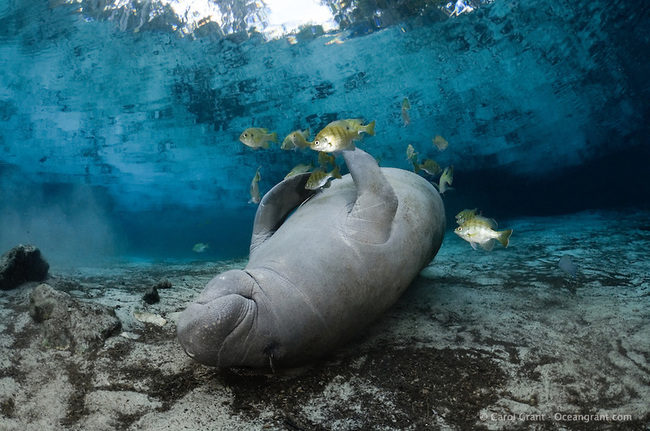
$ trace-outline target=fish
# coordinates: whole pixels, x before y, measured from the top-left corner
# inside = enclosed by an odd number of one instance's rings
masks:
[[[404,127],[409,126],[411,122],[409,113],[407,112],[410,110],[411,106],[409,101],[407,97],[403,99],[401,111],[403,122]]]
[[[477,208],[471,210],[467,209],[460,211],[455,217],[456,221],[458,225],[462,225],[467,221],[477,216]]]
[[[368,127],[363,125],[363,121],[360,119],[346,119],[342,120],[337,120],[332,123],[340,123],[345,125],[356,131],[358,131],[363,128]],[[373,135],[374,133],[374,126],[373,128]]]
[[[318,152],[318,162],[321,167],[325,167],[328,164],[334,167],[336,166],[335,162],[335,158],[333,155],[329,154],[326,152]]]
[[[255,175],[251,183],[250,188],[250,192],[251,198],[248,203],[252,203],[259,204],[261,199],[259,188],[259,182],[261,179],[260,170],[261,166],[258,167]]]
[[[248,128],[240,135],[239,139],[243,144],[254,149],[262,148],[269,149],[269,142],[277,142],[277,133],[269,133],[269,130],[264,128]]]
[[[438,148],[439,152],[444,150],[448,147],[448,143],[442,136],[438,135],[436,135],[432,140],[434,146]]]
[[[474,250],[479,246],[488,251],[493,249],[495,240],[499,241],[503,246],[507,248],[509,244],[509,239],[513,231],[512,229],[500,231],[496,231],[497,227],[496,221],[480,216],[476,216],[459,226],[453,231],[461,238],[469,242]]]
[[[425,159],[422,163],[418,165],[418,170],[422,170],[426,172],[428,174],[434,176],[440,174],[441,171],[442,173],[442,169],[434,160],[430,159]]]
[[[284,140],[280,148],[284,150],[289,150],[297,148],[304,148],[308,147],[311,143],[306,140],[310,134],[310,129],[308,128],[303,131],[297,130],[290,133]]]
[[[193,246],[192,251],[198,253],[202,253],[206,251],[209,248],[209,244],[205,243],[198,243]]]
[[[569,255],[565,255],[559,260],[558,264],[559,268],[560,268],[569,275],[573,277],[574,278],[576,278],[577,274],[577,267],[572,261],[572,257]]]
[[[437,187],[440,194],[444,194],[448,189],[451,189],[451,185],[453,180],[453,166],[451,165],[445,169],[440,177],[438,186],[434,182],[434,185]]]
[[[406,151],[407,159],[409,161],[415,163],[417,163],[418,155],[414,148],[411,144],[409,144]]]
[[[338,120],[330,123],[322,130],[318,133],[310,147],[314,150],[318,151],[331,152],[345,150],[350,150],[355,148],[354,142],[361,139],[361,133],[366,133],[374,137],[375,120],[367,125],[363,125],[361,120],[351,119],[347,120]]]
[[[311,174],[306,183],[305,188],[311,190],[316,190],[325,187],[329,187],[329,180],[336,178],[341,179],[340,170],[337,165],[332,171],[328,173],[324,170],[320,168],[316,170]]]
[[[311,171],[311,168],[312,170],[314,166],[311,162],[308,164],[299,164],[294,167],[284,178],[285,179],[289,178],[293,176],[297,175]]]

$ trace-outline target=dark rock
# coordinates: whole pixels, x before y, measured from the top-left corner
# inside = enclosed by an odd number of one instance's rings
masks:
[[[159,302],[160,301],[160,297],[156,286],[151,286],[146,292],[143,297],[143,300],[148,304],[154,304]]]
[[[49,268],[49,264],[44,260],[39,249],[31,245],[19,245],[0,256],[0,290],[7,290],[12,289],[28,281],[43,281],[47,276]]]
[[[46,284],[40,284],[31,293],[29,299],[29,312],[35,322],[42,324],[44,346],[61,350],[69,350],[75,353],[83,353],[100,347],[106,339],[121,329],[121,323],[113,309],[101,305],[84,302],[76,299],[66,293],[58,291]]]
[[[162,281],[155,285],[155,288],[160,289],[168,289],[172,287],[172,283],[167,279],[162,280]]]

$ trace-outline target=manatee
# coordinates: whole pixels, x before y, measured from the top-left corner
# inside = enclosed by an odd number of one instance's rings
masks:
[[[372,156],[359,149],[342,151],[350,174],[332,182],[330,187],[317,192],[304,188],[309,174],[293,176],[276,185],[262,198],[255,217],[248,264],[243,270],[229,270],[213,278],[195,301],[181,313],[177,326],[178,339],[185,352],[196,361],[209,366],[271,368],[300,366],[326,354],[358,334],[392,305],[401,296],[421,270],[428,265],[440,248],[446,225],[444,207],[439,194],[429,182],[412,172],[393,168],[380,168]]]

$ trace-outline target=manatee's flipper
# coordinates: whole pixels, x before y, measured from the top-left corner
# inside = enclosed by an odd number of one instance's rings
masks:
[[[305,189],[305,185],[311,173],[305,173],[296,175],[282,181],[272,188],[262,199],[257,210],[254,222],[250,251],[251,252],[270,237],[282,224],[291,211],[313,195],[317,191]]]
[[[390,236],[392,223],[398,206],[398,199],[391,185],[381,171],[375,159],[367,153],[358,149],[342,151],[345,161],[357,189],[357,199],[348,216],[346,230],[351,237],[359,241],[375,244],[380,244],[386,242]]]

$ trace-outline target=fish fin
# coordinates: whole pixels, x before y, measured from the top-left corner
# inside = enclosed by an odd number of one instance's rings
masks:
[[[491,239],[487,241],[479,244],[482,248],[488,251],[491,251],[493,248],[495,243],[495,239]]]
[[[415,161],[413,161],[412,164],[414,169],[414,173],[418,173],[420,170],[421,169],[419,164]]]
[[[268,149],[269,147],[269,143],[267,142],[263,142],[260,146],[261,148]]]
[[[302,133],[304,133],[305,141],[310,135],[310,129],[309,127]]]
[[[473,249],[475,250],[479,249],[477,247],[477,243],[475,242],[469,241],[471,242],[469,242]]]
[[[498,232],[499,236],[498,235],[497,239],[503,246],[507,248],[509,244],[509,239],[513,231],[512,229],[502,231]]]
[[[277,132],[273,132],[275,133],[270,134],[269,139],[270,140],[273,142],[278,142],[277,139]]]
[[[340,175],[340,170],[339,166],[335,166],[335,167],[331,172],[332,177],[335,178],[339,179],[342,178],[341,173]]]
[[[444,195],[444,193],[451,190],[455,190],[454,188],[447,186],[447,183],[443,183],[442,189],[441,187],[437,187],[441,195]],[[434,185],[436,184],[434,183],[433,183]]]
[[[373,136],[375,135],[375,121],[373,120],[372,122],[365,126],[365,131],[368,135]]]
[[[497,223],[494,219],[490,218],[488,218],[481,216],[477,215],[474,217],[476,220],[480,220],[488,224],[488,225],[491,229],[495,230],[498,228],[498,224]]]

